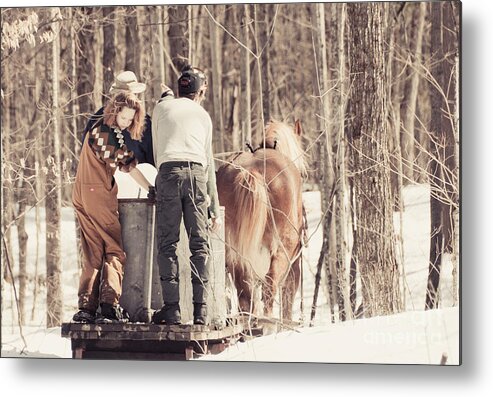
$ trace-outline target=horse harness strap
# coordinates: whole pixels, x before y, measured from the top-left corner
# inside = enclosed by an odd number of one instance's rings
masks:
[[[265,142],[264,141],[264,145],[260,145],[256,148],[255,149],[251,146],[250,142],[246,142],[246,145],[252,154],[261,149],[271,149],[276,150],[277,145],[278,141],[276,138],[273,145],[268,144]]]
[[[266,145],[268,144],[260,145],[254,149],[249,142],[245,143],[247,147],[252,154],[261,149],[271,149],[275,150],[278,142],[276,138],[273,145]],[[236,153],[236,155],[229,161],[232,165],[236,159],[243,153],[245,152],[241,151],[240,151]]]

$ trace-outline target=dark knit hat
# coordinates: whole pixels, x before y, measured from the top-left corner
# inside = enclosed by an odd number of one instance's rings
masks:
[[[195,93],[205,86],[207,86],[207,79],[205,73],[199,69],[195,68],[190,65],[186,65],[182,70],[181,75],[178,80],[178,91],[181,96]]]

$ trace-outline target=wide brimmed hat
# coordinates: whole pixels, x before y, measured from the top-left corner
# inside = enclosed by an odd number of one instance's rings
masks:
[[[144,92],[146,89],[146,84],[138,82],[136,76],[133,72],[129,71],[124,71],[116,76],[115,82],[113,84],[110,88],[110,93],[113,93],[117,91],[128,91],[137,94]]]

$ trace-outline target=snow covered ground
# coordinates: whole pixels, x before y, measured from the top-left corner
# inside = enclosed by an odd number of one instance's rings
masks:
[[[205,356],[200,359],[211,361],[244,361],[289,362],[361,363],[384,364],[439,364],[443,355],[449,364],[459,364],[459,309],[455,307],[440,310],[408,312],[386,317],[381,317],[344,322],[335,325],[321,326],[274,334],[237,344],[217,355]]]
[[[404,243],[406,282],[406,312],[393,316],[356,320],[343,323],[331,323],[325,276],[322,280],[314,326],[309,329],[310,307],[313,298],[316,267],[322,242],[320,196],[318,191],[305,192],[303,197],[307,212],[310,241],[304,253],[303,301],[304,313],[300,311],[301,297],[298,293],[294,308],[294,319],[303,321],[304,327],[298,330],[280,333],[234,345],[224,352],[215,356],[206,355],[200,360],[286,362],[366,363],[407,363],[438,364],[443,354],[447,355],[447,364],[459,364],[459,307],[451,308],[453,299],[451,269],[445,265],[442,276],[443,310],[423,312],[426,283],[429,242],[428,235],[429,203],[427,186],[410,186],[405,190]],[[44,294],[33,295],[33,288],[28,291],[31,303],[28,307],[29,325],[22,328],[22,336],[17,324],[12,287],[3,281],[2,290],[2,357],[71,357],[70,340],[61,338],[59,328],[46,329],[44,325]],[[63,208],[62,229],[64,321],[69,321],[76,308],[78,275],[75,246],[75,227],[73,213],[70,208]],[[40,221],[40,230],[36,231],[35,212],[31,211],[27,216],[29,235],[28,263],[34,276],[36,244],[39,243],[38,249],[39,275],[44,273],[44,222]],[[120,197],[144,196],[125,175],[119,174]],[[155,171],[144,166],[144,170],[152,179],[155,175]],[[400,223],[396,215],[396,228]],[[37,306],[31,311],[34,300]],[[43,220],[43,212],[38,214]]]
[[[76,396],[87,396],[89,390],[105,391],[109,389],[113,394],[124,396],[164,390],[185,395],[198,394],[205,396],[256,396],[279,395],[284,396],[325,395],[394,397],[441,396],[489,396],[493,387],[491,372],[492,335],[493,329],[490,312],[492,268],[491,263],[491,222],[493,222],[491,200],[491,151],[493,144],[491,129],[491,96],[493,55],[491,50],[493,1],[463,0],[461,70],[463,115],[462,119],[463,193],[463,252],[464,276],[463,281],[464,365],[459,368],[454,367],[402,366],[314,365],[256,365],[245,363],[164,363],[134,363],[76,362],[64,360],[22,360],[0,359],[0,375],[2,395],[9,391],[21,395],[52,395],[60,391]],[[71,2],[38,2],[29,5],[67,5]],[[4,1],[3,6],[27,6],[27,2]],[[9,298],[2,290],[2,307]],[[72,5],[94,4],[80,1]]]

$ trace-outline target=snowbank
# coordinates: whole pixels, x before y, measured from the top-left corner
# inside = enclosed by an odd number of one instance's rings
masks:
[[[439,364],[444,354],[447,358],[446,364],[459,365],[459,307],[439,310],[408,312],[390,316],[344,322],[332,325],[309,328],[275,334],[235,344],[220,354],[203,356],[200,360],[217,361],[301,362],[346,363],[401,364]]]

